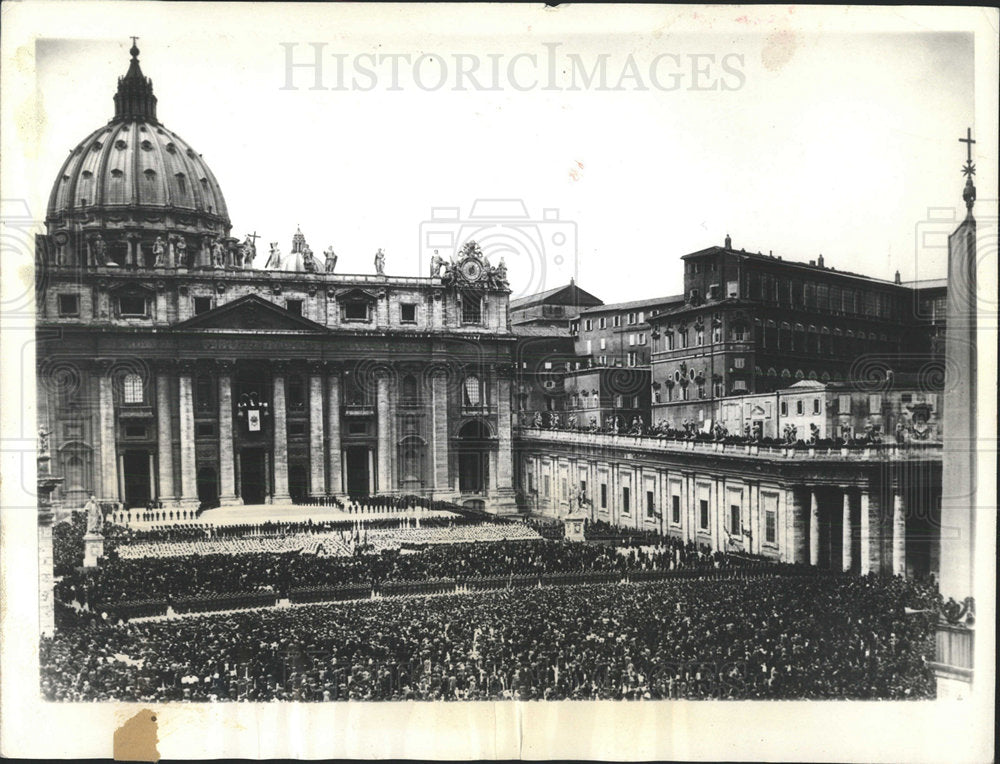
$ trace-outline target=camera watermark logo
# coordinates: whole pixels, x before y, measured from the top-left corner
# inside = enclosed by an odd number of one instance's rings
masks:
[[[447,262],[455,262],[462,246],[472,240],[480,246],[485,257],[494,265],[503,260],[507,268],[512,287],[512,298],[533,294],[576,280],[578,266],[577,227],[575,222],[562,219],[558,208],[544,208],[539,215],[531,215],[522,199],[477,199],[464,217],[459,207],[433,207],[429,218],[419,225],[419,265],[421,274],[428,272],[435,254]]]

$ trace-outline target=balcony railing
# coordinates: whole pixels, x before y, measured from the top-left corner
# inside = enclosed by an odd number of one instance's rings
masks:
[[[739,443],[727,443],[720,440],[702,440],[690,438],[662,438],[654,436],[618,434],[560,429],[546,429],[522,425],[515,429],[520,439],[625,449],[665,452],[721,453],[732,456],[753,457],[772,459],[800,460],[873,461],[941,460],[942,448],[941,443],[920,443],[898,444],[892,443],[872,444],[864,447],[850,446],[817,446],[806,443],[769,445],[751,442]]]

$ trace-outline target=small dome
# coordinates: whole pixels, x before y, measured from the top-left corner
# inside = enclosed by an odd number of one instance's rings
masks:
[[[156,100],[150,80],[142,75],[138,61],[138,48],[133,45],[129,70],[119,81],[114,99],[115,117],[107,124],[92,132],[72,150],[61,168],[51,192],[47,210],[47,220],[52,223],[84,208],[91,211],[97,208],[153,208],[157,213],[176,208],[181,213],[194,213],[214,230],[220,223],[229,230],[228,210],[219,184],[202,157],[179,136],[161,124],[156,118]]]

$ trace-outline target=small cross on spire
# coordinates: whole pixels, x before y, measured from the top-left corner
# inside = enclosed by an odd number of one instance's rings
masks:
[[[131,36],[132,44],[130,51],[130,53],[133,58],[137,58],[140,52],[137,46],[137,42],[138,36]]]
[[[964,176],[970,176],[975,174],[975,166],[972,161],[971,152],[971,145],[977,142],[971,138],[971,128],[967,128],[967,137],[958,139],[961,142],[966,143],[967,147],[967,161],[962,170]]]

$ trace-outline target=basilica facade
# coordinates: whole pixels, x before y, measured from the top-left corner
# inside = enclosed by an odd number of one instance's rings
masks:
[[[509,329],[507,276],[470,241],[449,260],[436,259],[427,278],[387,276],[385,252],[375,252],[373,274],[336,274],[336,254],[328,248],[321,263],[298,230],[286,255],[277,241],[258,259],[256,236],[234,237],[221,187],[200,155],[158,120],[152,82],[142,74],[134,45],[131,62],[114,95],[115,116],[73,148],[56,178],[47,210],[46,233],[38,237],[37,389],[40,426],[49,432],[54,471],[66,479],[53,497],[56,508],[80,508],[90,495],[126,510],[152,506],[168,520],[193,519],[200,506],[289,502],[330,495],[410,494],[449,500],[492,511],[514,510],[510,402],[514,338]]]

